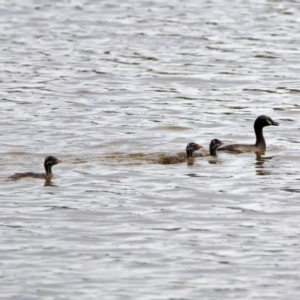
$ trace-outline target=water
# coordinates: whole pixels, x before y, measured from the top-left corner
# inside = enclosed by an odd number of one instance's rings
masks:
[[[147,299],[155,300],[234,299],[296,299],[299,294],[299,166],[299,74],[300,24],[298,3],[293,1],[133,1],[121,3],[117,1],[23,1],[1,2],[1,101],[0,135],[1,225],[0,294],[2,299]],[[184,150],[187,143],[193,141],[207,148],[211,138],[219,138],[227,144],[234,142],[254,143],[253,121],[263,113],[281,123],[279,127],[264,128],[268,151],[260,157],[250,154],[232,155],[220,153],[217,159],[199,157],[194,164],[160,165],[155,160],[162,154],[172,154]],[[53,168],[55,177],[49,185],[38,179],[6,180],[15,172],[42,171],[44,158],[51,154],[64,161]]]

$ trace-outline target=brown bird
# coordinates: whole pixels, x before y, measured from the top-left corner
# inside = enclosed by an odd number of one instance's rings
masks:
[[[10,179],[15,180],[16,180],[27,177],[35,178],[39,178],[47,180],[51,180],[52,176],[53,178],[52,171],[52,166],[53,166],[61,162],[61,160],[59,160],[56,158],[52,156],[47,156],[44,162],[44,166],[46,173],[39,173],[29,172],[21,173],[17,173],[9,177]]]
[[[195,151],[202,148],[202,146],[198,144],[194,143],[188,143],[186,147],[186,153],[182,152],[172,156],[163,156],[158,159],[158,163],[163,164],[172,164],[181,163],[186,161],[190,164],[192,164],[194,159],[193,154]]]

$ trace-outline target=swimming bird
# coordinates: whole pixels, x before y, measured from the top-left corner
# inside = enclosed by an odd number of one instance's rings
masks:
[[[62,161],[52,156],[47,156],[49,157],[46,157],[44,162],[44,166],[46,173],[37,173],[31,172],[21,173],[17,173],[9,177],[10,179],[17,180],[26,177],[39,178],[47,180],[51,180],[52,176],[53,178],[52,171],[52,166],[53,166],[61,162],[63,162]]]
[[[211,139],[210,146],[210,155],[213,156],[217,156],[217,152],[218,148],[222,146],[224,143],[218,139],[213,139],[212,141]]]
[[[263,134],[263,128],[266,126],[279,126],[279,123],[274,121],[269,117],[265,115],[258,116],[254,123],[254,129],[256,137],[256,143],[252,145],[250,144],[233,144],[218,148],[218,151],[225,151],[235,153],[256,152],[264,152],[266,149],[266,143]]]
[[[224,143],[218,139],[212,139],[209,146],[209,151],[204,150],[204,153],[194,153],[193,156],[194,158],[197,157],[217,156],[217,149],[223,145]]]
[[[198,150],[202,148],[202,146],[196,143],[188,143],[186,147],[186,153],[181,152],[176,155],[170,156],[163,156],[158,159],[158,163],[163,164],[172,164],[181,163],[186,161],[189,163],[187,164],[192,164],[194,159],[193,154],[196,150]]]

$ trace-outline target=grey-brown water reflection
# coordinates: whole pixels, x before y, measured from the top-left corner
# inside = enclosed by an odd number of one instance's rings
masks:
[[[257,175],[271,175],[272,173],[272,169],[265,169],[265,162],[270,160],[274,158],[274,156],[266,157],[267,156],[262,156],[262,154],[256,154],[256,163],[255,163]],[[265,154],[264,152],[263,154]]]
[[[1,116],[0,121],[1,233],[1,296],[5,299],[215,299],[296,299],[299,294],[299,158],[299,46],[299,4],[292,1],[151,1],[42,1],[24,0],[1,5]],[[193,164],[162,165],[157,163],[158,155],[182,152],[189,141],[199,143],[207,150],[211,138],[219,138],[227,144],[235,142],[254,143],[253,121],[262,113],[281,123],[279,127],[271,127],[264,131],[268,150],[260,157],[250,153],[237,155],[219,153],[217,158],[196,158]],[[14,182],[6,178],[19,171],[42,172],[41,162],[47,155],[55,155],[64,162],[54,167],[54,179],[49,184],[37,179],[26,179]]]

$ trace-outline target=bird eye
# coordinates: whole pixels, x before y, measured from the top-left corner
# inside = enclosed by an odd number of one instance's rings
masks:
[[[266,120],[269,125],[272,125],[272,122],[268,119]]]

